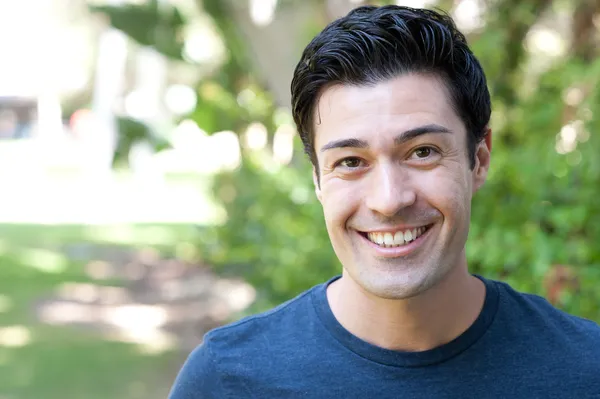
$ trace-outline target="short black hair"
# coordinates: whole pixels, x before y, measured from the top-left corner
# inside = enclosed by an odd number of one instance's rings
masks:
[[[318,165],[314,143],[314,124],[313,117],[320,94],[328,87],[334,84],[371,85],[408,73],[428,73],[441,77],[447,86],[455,110],[465,124],[470,167],[474,168],[476,146],[484,139],[491,114],[491,101],[484,72],[480,64],[468,46],[465,36],[458,30],[452,18],[445,13],[431,10],[389,5],[380,7],[364,6],[356,8],[343,17],[331,23],[307,45],[294,72],[291,87],[293,116],[306,152],[318,172]]]

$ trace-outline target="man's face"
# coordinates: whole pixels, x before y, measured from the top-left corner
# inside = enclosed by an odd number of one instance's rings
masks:
[[[316,190],[323,209],[327,228],[335,252],[344,267],[344,275],[369,293],[385,298],[396,299],[412,297],[427,290],[442,280],[452,268],[466,266],[464,248],[468,233],[472,195],[485,181],[489,161],[489,137],[477,147],[475,168],[470,170],[465,126],[452,107],[447,90],[441,80],[432,76],[409,74],[371,86],[332,86],[323,92],[315,111],[315,148],[319,165],[320,185]]]

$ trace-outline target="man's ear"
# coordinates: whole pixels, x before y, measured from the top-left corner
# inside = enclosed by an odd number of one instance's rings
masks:
[[[318,172],[315,166],[313,166],[313,181],[315,188],[315,193],[319,201],[321,202],[322,198],[322,195],[320,187],[320,182],[318,174]]]
[[[492,131],[488,126],[485,133],[484,139],[477,145],[475,155],[475,164],[473,172],[473,186],[474,192],[478,191],[486,181],[490,165],[492,145]]]

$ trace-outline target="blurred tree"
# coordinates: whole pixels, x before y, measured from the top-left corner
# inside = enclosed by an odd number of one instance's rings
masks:
[[[167,3],[161,3],[157,0],[150,0],[140,4],[126,3],[122,5],[89,6],[92,12],[105,14],[113,27],[124,32],[140,45],[152,47],[166,56],[178,60],[183,60],[182,54],[183,44],[181,37],[181,30],[186,22],[183,16],[177,8]]]
[[[127,167],[129,162],[128,159],[130,152],[136,143],[144,142],[148,143],[153,147],[155,151],[161,151],[170,148],[170,143],[164,138],[155,133],[151,127],[147,124],[135,119],[127,117],[119,117],[117,120],[117,128],[119,135],[116,145],[113,161],[113,167]]]

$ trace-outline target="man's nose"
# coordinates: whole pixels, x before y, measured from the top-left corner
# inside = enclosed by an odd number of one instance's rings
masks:
[[[391,164],[387,165],[381,165],[371,176],[372,180],[366,198],[366,206],[373,211],[385,216],[391,217],[399,213],[402,209],[415,203],[416,199],[416,194],[406,170],[398,165]]]

